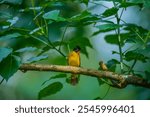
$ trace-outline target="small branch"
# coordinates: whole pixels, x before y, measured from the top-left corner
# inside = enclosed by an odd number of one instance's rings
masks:
[[[120,65],[121,73],[123,73],[123,59],[122,55],[123,51],[122,53],[121,39],[120,31],[120,27],[119,27],[116,32],[117,32],[118,38],[118,45],[119,49],[120,61]],[[118,12],[116,13],[115,18],[116,16],[117,25],[120,25],[120,20],[122,16],[124,9],[121,11],[121,13],[119,17]],[[116,3],[113,1],[114,7],[117,7]]]
[[[46,45],[55,50],[64,57],[66,57],[66,55],[65,55],[59,50],[48,40],[49,42],[49,44],[46,42],[35,36],[32,35],[28,35],[31,37],[41,42]]]
[[[123,8],[120,14],[119,20],[120,19],[121,19],[122,16],[125,8]]]
[[[146,88],[150,88],[150,83],[149,83],[145,80],[142,78],[136,77],[138,76],[128,75],[122,75],[112,72],[106,71],[102,71],[91,69],[84,68],[78,67],[67,66],[57,65],[51,65],[35,64],[25,64],[21,65],[19,69],[24,71],[53,71],[57,72],[72,73],[80,74],[84,75],[91,76],[98,78],[106,78],[117,81],[118,83],[119,81],[119,85],[115,87],[120,88],[124,88],[128,85],[130,84],[132,85],[141,86]]]
[[[136,59],[135,59],[132,65],[129,70],[128,74],[130,74],[132,71],[137,61]]]
[[[3,78],[0,82],[0,86],[2,84],[5,79]]]

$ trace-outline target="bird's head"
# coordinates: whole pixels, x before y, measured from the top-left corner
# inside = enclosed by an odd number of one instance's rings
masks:
[[[74,51],[77,53],[79,53],[81,49],[80,46],[76,46],[73,50]]]
[[[101,61],[100,60],[99,65],[101,65],[105,62]]]

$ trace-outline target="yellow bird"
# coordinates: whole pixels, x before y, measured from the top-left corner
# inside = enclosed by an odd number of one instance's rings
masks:
[[[101,61],[99,62],[100,68],[104,71],[108,71],[108,69],[106,65],[103,61]]]
[[[76,46],[73,50],[73,51],[69,53],[68,58],[68,65],[73,66],[79,67],[81,63],[80,58],[80,52],[81,48],[78,46]],[[78,80],[78,75],[76,74],[72,74],[71,77],[71,81],[69,82],[73,85],[76,85],[77,84],[79,79]]]
[[[102,61],[99,62],[99,63],[101,70],[105,71],[109,71],[109,70],[106,64]],[[120,87],[120,83],[114,80],[110,80],[112,84],[113,85],[117,87]]]

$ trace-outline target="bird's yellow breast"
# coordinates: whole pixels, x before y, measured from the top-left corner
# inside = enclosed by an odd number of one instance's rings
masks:
[[[71,66],[75,66],[79,67],[80,65],[80,57],[79,53],[77,53],[73,51],[73,52],[70,53],[68,57],[68,64]]]

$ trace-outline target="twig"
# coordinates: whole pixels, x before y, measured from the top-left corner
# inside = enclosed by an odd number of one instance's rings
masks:
[[[0,86],[2,84],[5,79],[3,78],[0,82]]]
[[[130,75],[122,75],[112,72],[106,71],[102,71],[91,69],[84,68],[78,67],[69,66],[55,65],[51,65],[35,64],[25,64],[21,65],[19,69],[22,70],[29,71],[27,70],[32,71],[49,71],[60,72],[71,73],[80,74],[84,75],[91,76],[98,78],[106,78],[117,81],[120,83],[120,87],[115,86],[117,87],[115,88],[124,88],[128,85],[130,84],[138,86],[143,86],[141,87],[149,88],[150,90],[150,83],[149,83],[145,80],[142,78],[136,76]]]
[[[122,16],[125,8],[123,8],[120,15],[119,19],[121,19]]]
[[[132,65],[129,70],[128,74],[130,74],[132,71],[137,61],[137,59],[135,59]]]
[[[123,59],[122,55],[123,51],[122,53],[121,41],[120,28],[117,29],[118,41],[119,50],[120,60],[120,65],[121,73],[123,73]],[[119,17],[118,13],[116,13],[115,18],[116,16],[117,24],[118,25],[120,25],[120,20],[124,10],[123,9]],[[116,3],[113,1],[114,7],[117,7]]]
[[[109,84],[109,86],[106,93],[105,94],[101,99],[103,100],[107,95],[109,93],[111,86]]]
[[[41,42],[46,45],[55,50],[64,57],[66,57],[66,55],[65,55],[52,44],[49,40],[50,39],[46,39],[50,42],[48,43],[35,36],[32,35],[28,35],[35,39]]]

